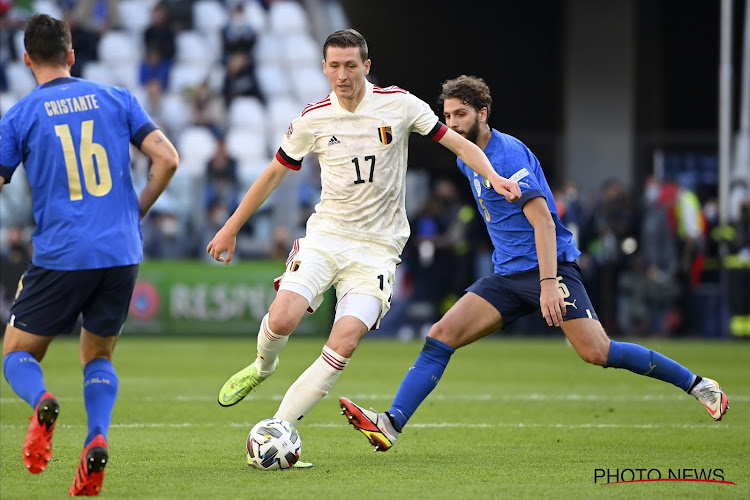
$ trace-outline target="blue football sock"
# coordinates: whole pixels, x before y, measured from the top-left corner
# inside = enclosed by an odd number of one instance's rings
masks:
[[[15,351],[6,355],[3,362],[3,372],[8,383],[14,392],[25,401],[34,409],[35,409],[45,392],[47,392],[43,379],[43,374],[41,366],[37,360],[28,352],[24,351]]]
[[[98,358],[89,362],[84,368],[84,400],[87,413],[89,431],[84,446],[88,445],[98,434],[102,434],[106,439],[111,420],[112,413],[118,391],[119,381],[113,365],[108,359]]]
[[[689,370],[678,363],[654,351],[636,344],[611,341],[608,358],[604,367],[624,368],[634,373],[651,377],[668,382],[688,392],[696,377]]]
[[[455,349],[438,340],[428,337],[413,367],[408,371],[401,384],[388,413],[390,414],[396,429],[400,431],[422,402],[437,385]]]

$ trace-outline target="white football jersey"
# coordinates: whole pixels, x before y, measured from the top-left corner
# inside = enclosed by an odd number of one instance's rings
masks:
[[[413,132],[431,136],[436,142],[444,135],[446,128],[427,104],[415,96],[395,86],[381,88],[366,81],[366,93],[354,113],[342,108],[334,92],[320,102],[308,105],[289,127],[276,157],[285,166],[298,170],[305,155],[314,152],[318,154],[322,186],[321,199],[307,223],[307,233],[320,231],[388,244],[401,253],[410,233],[405,207],[405,185],[409,134]]]

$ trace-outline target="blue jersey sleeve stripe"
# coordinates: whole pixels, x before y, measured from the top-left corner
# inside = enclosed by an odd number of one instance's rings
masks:
[[[148,122],[141,127],[134,135],[131,139],[131,143],[135,146],[140,149],[142,143],[146,136],[153,131],[159,128],[152,122]]]
[[[14,168],[8,167],[0,164],[0,176],[2,176],[5,180],[5,184],[10,183],[11,178],[15,170]]]
[[[522,208],[524,204],[530,200],[537,197],[546,197],[541,189],[532,189],[522,193],[522,195],[519,199],[514,202],[520,205]]]

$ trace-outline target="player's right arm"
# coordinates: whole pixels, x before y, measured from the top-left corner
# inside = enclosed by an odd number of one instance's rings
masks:
[[[453,152],[473,170],[477,173],[488,179],[497,193],[505,197],[508,201],[512,202],[520,198],[521,194],[520,188],[517,183],[501,176],[497,173],[484,153],[478,146],[451,129],[447,128],[445,134],[439,139],[439,143]]]
[[[241,228],[252,215],[266,200],[275,189],[279,186],[289,169],[275,157],[269,165],[251,186],[238,207],[208,245],[206,250],[215,260],[228,264],[231,260],[236,244],[236,236]],[[223,255],[225,251],[227,256]]]
[[[540,196],[528,200],[523,206],[523,212],[534,229],[536,247],[539,266],[540,288],[540,307],[544,318],[549,326],[560,326],[566,313],[566,308],[563,297],[558,288],[557,275],[557,255],[556,228],[545,198]]]
[[[138,201],[141,220],[144,218],[157,199],[166,188],[179,165],[179,156],[173,145],[160,129],[156,129],[149,133],[140,145],[140,150],[152,160],[152,165],[149,172],[147,181],[139,197]]]

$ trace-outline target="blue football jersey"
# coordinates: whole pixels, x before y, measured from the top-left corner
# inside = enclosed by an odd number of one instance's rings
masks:
[[[524,214],[522,208],[525,203],[536,196],[545,198],[555,224],[558,260],[567,262],[574,261],[581,253],[576,247],[573,235],[560,221],[554,199],[539,162],[533,153],[518,139],[493,129],[491,137],[484,151],[494,168],[501,176],[518,182],[523,197],[512,203],[496,193],[487,180],[473,171],[458,157],[457,164],[464,175],[469,179],[472,191],[481,215],[485,221],[494,249],[493,255],[494,271],[499,274],[506,275],[529,270],[539,267],[533,227]]]
[[[145,137],[157,127],[132,94],[124,88],[99,84],[77,78],[57,78],[37,87],[12,107],[2,118],[0,125],[0,173],[8,183],[14,171],[22,162],[31,187],[33,211],[37,226],[33,234],[34,253],[32,262],[39,267],[56,270],[72,270],[91,269],[137,264],[142,260],[142,239],[137,195],[132,182],[129,143],[139,147]]]

